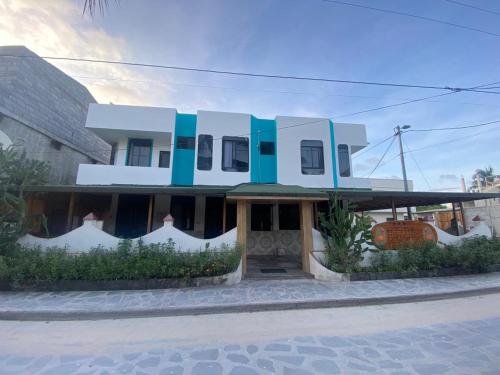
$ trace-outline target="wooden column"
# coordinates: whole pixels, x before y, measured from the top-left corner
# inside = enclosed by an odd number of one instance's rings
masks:
[[[226,231],[226,224],[227,220],[226,213],[227,208],[226,205],[226,199],[224,196],[223,201],[223,209],[222,226],[222,232],[225,233]]]
[[[312,211],[312,205],[313,205],[311,201],[301,201],[300,206],[300,226],[301,230],[300,234],[301,244],[302,264],[302,268],[304,272],[310,272],[309,256],[313,249],[312,226],[313,220]]]
[[[462,201],[459,202],[459,206],[461,213],[462,223],[464,231],[464,234],[467,233],[467,229],[465,219],[465,214],[464,210],[463,203]]]
[[[150,233],[152,229],[153,217],[153,208],[154,196],[152,193],[150,196],[148,211],[147,234],[148,233]]]
[[[394,200],[391,200],[392,208],[392,213],[394,222],[395,220],[396,222],[398,218],[397,217],[397,212]]]
[[[66,232],[68,232],[72,230],[72,222],[74,213],[75,201],[76,197],[76,193],[72,192],[71,191],[70,196],[68,211],[66,227]]]
[[[243,269],[243,273],[246,273],[247,262],[246,259],[246,250],[247,228],[247,201],[243,200],[237,200],[237,241],[243,248],[242,263]]]

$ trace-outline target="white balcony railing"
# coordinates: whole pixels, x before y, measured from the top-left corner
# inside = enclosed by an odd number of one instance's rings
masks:
[[[79,185],[110,185],[114,184],[131,185],[170,185],[171,181],[171,168],[145,167],[127,166],[107,165],[81,164],[80,163],[76,183]]]

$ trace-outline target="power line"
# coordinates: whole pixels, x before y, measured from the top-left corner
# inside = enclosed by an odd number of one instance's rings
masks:
[[[405,139],[403,138],[402,137],[403,142],[408,150],[408,152],[413,160],[416,166],[427,185],[430,191],[432,189],[430,184],[428,180],[420,166],[413,154]]]
[[[394,10],[379,8],[358,4],[335,0],[320,0],[324,2],[347,6],[360,8],[380,12],[392,14],[413,18],[446,25],[467,30],[485,34],[493,36],[500,37],[500,34],[488,31],[446,21],[434,18],[423,16],[413,14]]]
[[[395,138],[393,135],[392,140],[380,158],[375,166],[372,170],[366,177],[370,177],[375,171],[379,166],[392,146],[394,142]]]
[[[422,132],[439,131],[443,131],[454,130],[472,128],[480,127],[495,124],[500,123],[500,120],[497,120],[489,122],[472,125],[465,126],[449,127],[438,128],[418,129],[412,129],[405,131],[408,132]]]
[[[454,0],[443,0],[445,1],[454,4],[464,7],[472,8],[473,9],[484,12],[497,15],[500,15],[500,12],[498,12],[491,10],[479,7],[461,2]]]
[[[361,152],[356,154],[352,156],[353,159],[357,157],[359,157],[370,151],[375,148],[387,141],[394,137],[392,135],[388,137],[365,149]]]
[[[266,74],[245,72],[199,68],[153,64],[124,61],[64,57],[46,56],[18,55],[2,54],[0,57],[21,58],[55,60],[79,62],[96,63],[131,66],[175,70],[181,71],[198,72],[237,76],[267,78],[306,81],[337,83],[354,84],[391,87],[397,87],[425,89],[444,90],[455,92],[459,92],[463,91],[493,94],[500,94],[500,92],[457,87],[404,84],[381,82],[346,80],[318,77],[295,76],[289,75]]]
[[[99,81],[113,81],[154,84],[159,85],[168,85],[215,89],[240,91],[249,92],[256,92],[273,93],[291,95],[302,95],[313,96],[322,98],[333,97],[342,97],[360,99],[383,99],[387,96],[361,95],[353,95],[330,93],[325,93],[302,91],[277,90],[254,88],[248,88],[225,86],[202,84],[198,84],[182,82],[176,82],[165,80],[140,80],[109,77],[93,77],[87,76],[69,75],[76,79],[92,80]],[[497,107],[496,105],[470,102],[458,102],[420,99],[423,101],[434,103],[444,103],[451,104],[470,105],[492,107]],[[407,98],[395,97],[391,99],[410,101],[415,100]],[[486,89],[500,89],[500,85],[499,87],[489,87]]]

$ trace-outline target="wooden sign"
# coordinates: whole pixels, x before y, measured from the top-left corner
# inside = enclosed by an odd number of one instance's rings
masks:
[[[435,243],[437,242],[438,238],[436,230],[429,224],[418,221],[392,221],[376,224],[371,231],[374,245],[380,249],[388,249],[386,250],[400,249],[405,247],[421,245],[429,241]]]

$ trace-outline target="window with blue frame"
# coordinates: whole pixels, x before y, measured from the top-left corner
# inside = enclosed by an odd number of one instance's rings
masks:
[[[261,156],[262,155],[274,155],[275,153],[274,142],[266,141],[261,141],[259,147]]]
[[[338,147],[338,155],[339,171],[339,175],[342,177],[350,177],[351,173],[350,170],[349,149],[348,145],[344,144],[339,144]]]
[[[137,166],[148,167],[151,165],[152,139],[129,139],[127,158],[127,166]]]
[[[324,163],[323,146],[323,142],[319,140],[301,140],[301,164],[302,174],[309,175],[320,175],[324,174]]]

